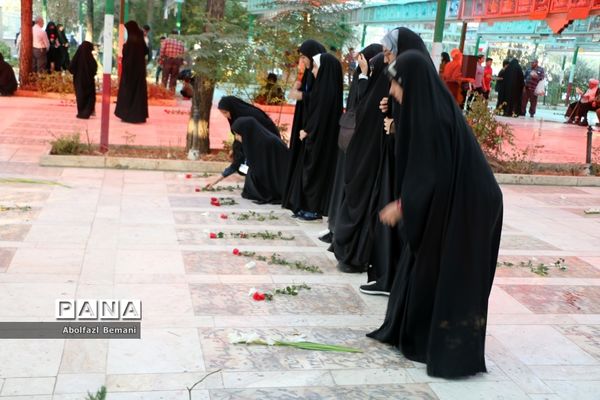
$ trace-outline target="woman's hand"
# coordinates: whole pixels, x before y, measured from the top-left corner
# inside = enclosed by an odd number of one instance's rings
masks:
[[[380,102],[379,107],[382,113],[387,114],[388,110],[389,110],[388,101],[388,97],[384,97]]]
[[[401,204],[400,200],[387,204],[380,212],[379,216],[382,223],[391,227],[395,226],[402,217],[402,211]]]
[[[204,187],[206,189],[211,189],[218,183],[220,182],[225,178],[221,175],[215,178],[214,178],[207,183]]]
[[[363,54],[359,54],[357,59],[359,68],[360,68],[362,74],[367,75],[369,74],[368,63],[366,59]]]
[[[306,131],[302,130],[299,133],[299,137],[302,142],[308,135],[308,133]]]
[[[293,99],[298,101],[302,100],[303,96],[303,92],[295,88],[293,88],[290,90],[289,97],[291,99]]]
[[[387,118],[387,116],[384,120],[384,128],[387,135],[394,133],[394,122],[393,118]]]

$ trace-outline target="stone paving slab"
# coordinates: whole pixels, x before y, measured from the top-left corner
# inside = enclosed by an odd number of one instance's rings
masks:
[[[427,377],[423,365],[404,359],[396,349],[363,336],[380,325],[386,309],[386,298],[362,295],[357,287],[366,281],[366,275],[338,273],[332,256],[316,238],[327,222],[299,223],[278,206],[259,206],[240,197],[240,192],[194,192],[211,178],[199,173],[189,180],[181,173],[114,170],[40,168],[31,161],[8,162],[19,150],[0,147],[0,176],[54,180],[70,187],[4,183],[0,188],[0,205],[32,206],[32,210],[0,212],[0,321],[53,320],[56,298],[140,298],[144,305],[141,340],[6,340],[0,348],[0,399],[80,399],[103,384],[108,387],[110,399],[187,399],[187,388],[211,371],[223,369],[194,389],[194,399],[367,399],[596,399],[600,380],[600,226],[598,217],[584,214],[585,208],[598,206],[600,188],[502,185],[505,202],[505,223],[499,261],[516,265],[498,267],[491,296],[486,353],[489,373],[456,381]],[[306,339],[361,348],[363,353],[319,353],[279,347],[231,345],[229,334],[251,334],[282,339],[304,334]],[[283,259],[319,265],[322,275],[258,260],[250,270],[246,265],[253,258],[233,255],[234,248],[268,257],[277,252]],[[266,230],[296,235],[295,241],[208,239],[209,232],[257,232]],[[312,288],[295,296],[278,296],[271,302],[256,302],[248,296],[249,289],[269,290],[303,282]],[[231,207],[211,207],[210,197],[234,197],[239,204]],[[251,211],[279,219],[239,220],[235,216]],[[548,275],[539,276],[526,265],[548,264]],[[566,271],[550,265],[564,257]],[[242,177],[232,177],[228,185],[244,184]]]

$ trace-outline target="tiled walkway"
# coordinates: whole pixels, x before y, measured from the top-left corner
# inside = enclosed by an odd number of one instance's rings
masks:
[[[210,371],[221,370],[194,389],[192,399],[454,399],[458,400],[481,399],[598,399],[600,376],[600,216],[585,216],[586,207],[600,207],[600,189],[504,186],[506,215],[500,260],[515,265],[499,267],[491,298],[487,347],[489,373],[463,380],[449,381],[427,377],[422,365],[405,360],[397,351],[363,336],[382,322],[387,299],[362,295],[357,289],[366,277],[339,274],[330,255],[316,238],[324,224],[299,224],[276,206],[257,206],[240,198],[239,192],[197,193],[193,190],[207,178],[185,179],[184,174],[111,170],[39,168],[33,164],[1,161],[0,176],[50,179],[70,187],[23,184],[0,184],[0,206],[31,206],[31,211],[0,211],[0,321],[53,320],[56,298],[140,298],[143,303],[142,340],[4,340],[0,342],[0,399],[77,400],[106,384],[111,400],[189,399],[187,389]],[[353,346],[365,351],[359,354],[313,352],[275,347],[248,347],[228,343],[231,334],[257,333],[262,336],[289,337],[303,333],[309,340]],[[304,272],[259,261],[254,269],[245,268],[249,259],[231,254],[233,247],[268,256],[275,252],[291,260],[305,260],[320,267],[323,273]],[[254,302],[247,294],[251,287],[263,290],[306,282],[311,288],[295,297],[278,297],[272,302]],[[208,239],[209,232],[257,232],[267,230],[295,236],[294,242],[253,239]],[[568,270],[551,267],[547,276],[539,276],[520,264],[533,259],[533,265],[564,259]],[[264,221],[238,220],[239,213],[250,210],[274,213]],[[209,198],[216,195],[236,198],[238,206],[212,208]]]
[[[600,188],[504,186],[505,220],[500,261],[491,298],[486,354],[490,373],[463,380],[448,381],[427,377],[423,366],[403,359],[397,351],[363,336],[381,324],[387,299],[362,295],[357,288],[367,277],[337,273],[333,259],[316,237],[325,224],[299,224],[276,206],[257,206],[240,198],[239,192],[195,193],[207,178],[185,179],[184,174],[114,170],[40,168],[36,164],[40,154],[47,149],[48,132],[70,132],[77,122],[71,109],[54,100],[28,100],[35,108],[22,108],[23,103],[2,98],[0,105],[0,177],[55,180],[69,187],[0,182],[0,206],[30,206],[28,210],[0,211],[0,321],[53,321],[56,298],[140,298],[143,303],[142,340],[0,340],[0,400],[83,400],[85,393],[106,385],[111,400],[188,399],[188,388],[209,372],[220,370],[194,389],[192,399],[443,399],[526,399],[545,400],[599,399],[600,379],[600,215],[585,215],[586,208],[600,207]],[[277,347],[246,347],[228,343],[231,333],[287,338],[302,334],[310,340],[362,348],[360,354],[311,352]],[[178,132],[185,116],[164,113],[164,108],[151,108],[151,124],[126,127],[151,144],[161,144],[163,132]],[[258,261],[255,268],[247,269],[248,258],[231,255],[233,247],[267,256],[276,253],[289,260],[303,260],[319,266],[323,273],[310,273]],[[295,297],[278,297],[272,302],[254,302],[248,295],[250,287],[266,290],[292,284],[307,283],[311,288]],[[279,232],[296,237],[293,241],[250,239],[208,239],[210,232]],[[544,139],[551,135],[576,135],[561,125],[544,122]],[[234,197],[239,204],[231,207],[211,207],[209,197]],[[562,258],[568,269],[550,266],[545,277],[530,271],[541,263],[549,265]],[[265,214],[265,220],[238,220],[240,213],[251,210]],[[515,122],[530,130],[537,122],[522,119]],[[37,120],[37,126],[27,128],[27,120]]]

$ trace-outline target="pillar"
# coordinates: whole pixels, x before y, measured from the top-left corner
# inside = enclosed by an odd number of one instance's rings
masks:
[[[105,154],[108,150],[109,140],[109,127],[110,105],[111,83],[112,62],[113,50],[112,52],[114,17],[114,0],[106,0],[105,7],[104,27],[103,48],[103,69],[102,105],[101,126],[100,151]]]
[[[435,27],[431,55],[434,65],[439,65],[442,51],[443,32],[444,30],[445,20],[447,4],[446,0],[437,0],[437,7]]]
[[[576,45],[575,48],[573,56],[572,62],[567,89],[566,104],[567,105],[569,104],[573,81],[574,79],[574,75],[576,67],[577,57],[578,57],[579,45]]]

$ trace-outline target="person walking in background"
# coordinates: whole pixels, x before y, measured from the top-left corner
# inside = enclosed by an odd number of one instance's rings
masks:
[[[160,51],[160,47],[162,47],[162,44],[166,38],[165,36],[161,36],[160,39],[160,46],[156,56],[156,62],[157,66],[155,80],[155,82],[158,86],[160,79],[161,81],[161,75],[163,67],[163,63]]]
[[[148,98],[146,76],[145,57],[148,50],[143,39],[143,32],[135,21],[130,21],[125,24],[127,32],[127,40],[123,46],[122,73],[119,85],[115,115],[120,118],[123,122],[134,123],[144,123],[148,117]]]
[[[540,81],[544,80],[545,76],[545,71],[539,64],[537,59],[535,59],[531,62],[531,66],[527,70],[524,77],[525,81],[525,86],[523,92],[521,115],[525,117],[526,113],[527,103],[530,103],[529,113],[530,117],[534,117],[536,111],[538,96],[536,93],[536,89]]]
[[[499,72],[496,78],[495,90],[498,94],[497,102],[496,106],[496,110],[502,110],[505,104],[506,99],[505,88],[504,76],[507,68],[509,64],[509,60],[505,59],[503,62],[502,68]]]
[[[518,59],[513,58],[509,63],[504,72],[503,77],[503,86],[504,94],[503,101],[500,105],[503,109],[503,116],[518,117],[521,110],[522,97],[524,92],[524,75]]]
[[[151,29],[149,25],[147,24],[143,26],[144,41],[148,49],[147,61],[146,64],[150,63],[152,61],[153,57],[153,53],[151,40],[150,33]]]
[[[446,65],[451,61],[450,59],[450,55],[446,52],[442,52],[441,55],[441,61],[439,67],[439,72],[440,76],[443,76]]]
[[[172,30],[172,36],[165,39],[161,45],[160,54],[163,61],[162,84],[164,87],[168,87],[170,91],[175,92],[179,70],[183,62],[183,58],[185,51],[184,43],[173,36],[179,35],[177,30]]]
[[[488,100],[490,95],[491,89],[491,84],[493,77],[493,72],[492,67],[493,59],[488,57],[487,59],[486,57],[486,63],[484,68],[483,83],[483,95],[486,100]]]
[[[58,60],[56,66],[56,71],[67,70],[70,64],[69,49],[69,41],[66,35],[63,24],[57,24],[58,41],[59,45],[58,50]]]
[[[444,71],[442,75],[442,79],[461,108],[464,106],[465,94],[462,88],[462,63],[463,53],[458,49],[456,48],[451,51],[450,55],[452,59],[449,63],[445,65]]]
[[[484,95],[484,89],[483,85],[484,71],[483,63],[484,61],[484,55],[479,55],[477,63],[475,76],[474,81],[471,92],[468,99],[467,105],[467,109],[470,110],[471,108],[471,104],[476,92],[480,97]]]
[[[354,73],[358,66],[358,64],[356,60],[354,49],[353,47],[349,47],[348,51],[349,52],[345,55],[343,60],[346,68],[347,77],[349,86],[352,82]]]
[[[73,76],[73,82],[75,91],[77,106],[77,118],[83,119],[87,119],[95,113],[96,92],[95,79],[97,72],[97,63],[92,53],[93,49],[93,44],[85,40],[77,50],[69,67],[69,70]]]
[[[51,21],[47,23],[46,32],[49,43],[49,46],[47,54],[47,63],[46,67],[47,71],[51,73],[55,71],[60,71],[57,67],[59,60],[59,56],[60,52],[59,48],[60,46],[58,38],[58,32],[56,24]]]
[[[43,29],[44,21],[43,17],[37,17],[33,26],[33,60],[32,71],[36,73],[41,73],[46,71],[47,61],[47,55],[50,45],[46,31]]]

